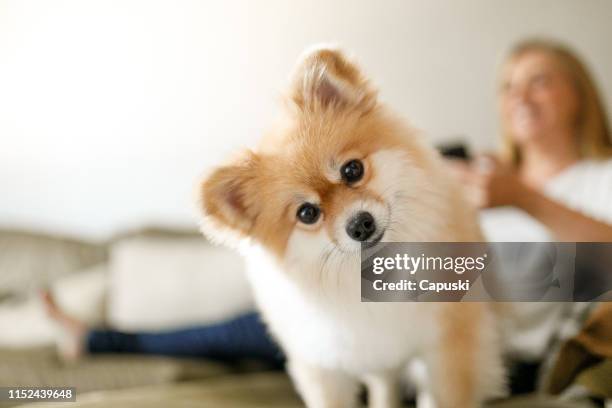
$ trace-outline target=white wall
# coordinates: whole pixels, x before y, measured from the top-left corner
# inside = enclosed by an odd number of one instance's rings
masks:
[[[467,135],[479,148],[492,148],[496,142],[495,81],[497,64],[509,45],[525,35],[544,34],[560,38],[577,47],[593,68],[609,102],[612,98],[612,55],[610,51],[612,2],[591,0],[518,0],[308,1],[169,1],[0,0],[0,225],[39,228],[101,238],[121,228],[148,223],[194,224],[193,185],[203,169],[240,145],[253,143],[274,114],[276,99],[298,54],[310,43],[335,41],[354,53],[381,89],[382,97],[437,141],[453,135]]]

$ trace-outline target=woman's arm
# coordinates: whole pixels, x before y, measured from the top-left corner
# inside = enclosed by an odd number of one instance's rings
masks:
[[[477,206],[481,208],[489,208],[503,206],[515,206],[526,212],[546,226],[559,241],[586,242],[612,242],[612,225],[596,220],[547,197],[538,190],[529,186],[522,181],[513,169],[491,159],[485,167],[476,165],[469,165],[455,162],[450,164],[455,173],[466,185],[468,194]]]
[[[522,191],[514,196],[514,205],[528,213],[543,224],[561,241],[586,242],[612,242],[612,225],[594,219],[567,207],[547,197],[538,191],[523,185]]]

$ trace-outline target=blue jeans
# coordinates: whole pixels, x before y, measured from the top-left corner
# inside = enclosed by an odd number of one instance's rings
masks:
[[[285,359],[283,353],[269,335],[258,313],[253,312],[219,323],[200,327],[157,333],[128,333],[96,330],[89,333],[87,340],[87,350],[92,353],[129,353],[152,354],[185,357],[195,357],[208,358],[232,362],[244,359],[258,359],[276,366],[282,366]]]

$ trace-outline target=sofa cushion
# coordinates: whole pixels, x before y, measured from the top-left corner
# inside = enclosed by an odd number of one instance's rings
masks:
[[[108,263],[101,263],[80,271],[80,272],[63,277],[52,284],[52,291],[54,298],[60,309],[66,313],[91,327],[98,327],[105,324],[107,291],[108,281]]]
[[[23,295],[41,287],[47,286],[60,277],[105,261],[107,257],[106,244],[88,242],[64,237],[18,231],[0,230],[0,300],[12,296]]]
[[[156,236],[148,234],[124,238],[112,244],[110,252],[110,273],[107,312],[108,324],[114,328],[126,331],[146,331],[165,330],[215,322],[250,310],[254,307],[250,289],[244,274],[243,261],[235,252],[209,244],[202,236]]]
[[[57,341],[60,331],[58,326],[48,317],[41,299],[35,292],[29,296],[13,298],[0,302],[0,326],[6,330],[0,330],[0,347],[20,348],[35,347],[53,344]],[[105,263],[100,263],[77,273],[73,273],[62,276],[52,284],[52,292],[59,307],[66,313],[90,326],[98,326],[104,323],[107,274]]]

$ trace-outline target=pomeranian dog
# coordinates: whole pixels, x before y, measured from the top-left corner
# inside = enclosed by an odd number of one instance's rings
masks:
[[[419,403],[442,408],[477,407],[485,399],[499,394],[505,384],[495,312],[486,303],[361,303],[360,298],[360,249],[380,242],[483,241],[473,209],[463,201],[459,186],[455,186],[437,152],[378,101],[377,92],[354,63],[335,48],[318,48],[305,54],[297,68],[288,94],[282,122],[263,139],[256,151],[247,151],[207,175],[201,185],[202,229],[207,235],[239,249],[247,260],[247,272],[259,307],[270,330],[287,355],[289,372],[298,391],[308,407],[349,407],[357,405],[359,384],[367,386],[370,407],[392,407],[400,404],[400,379],[408,363],[418,357],[429,381],[420,381]]]

